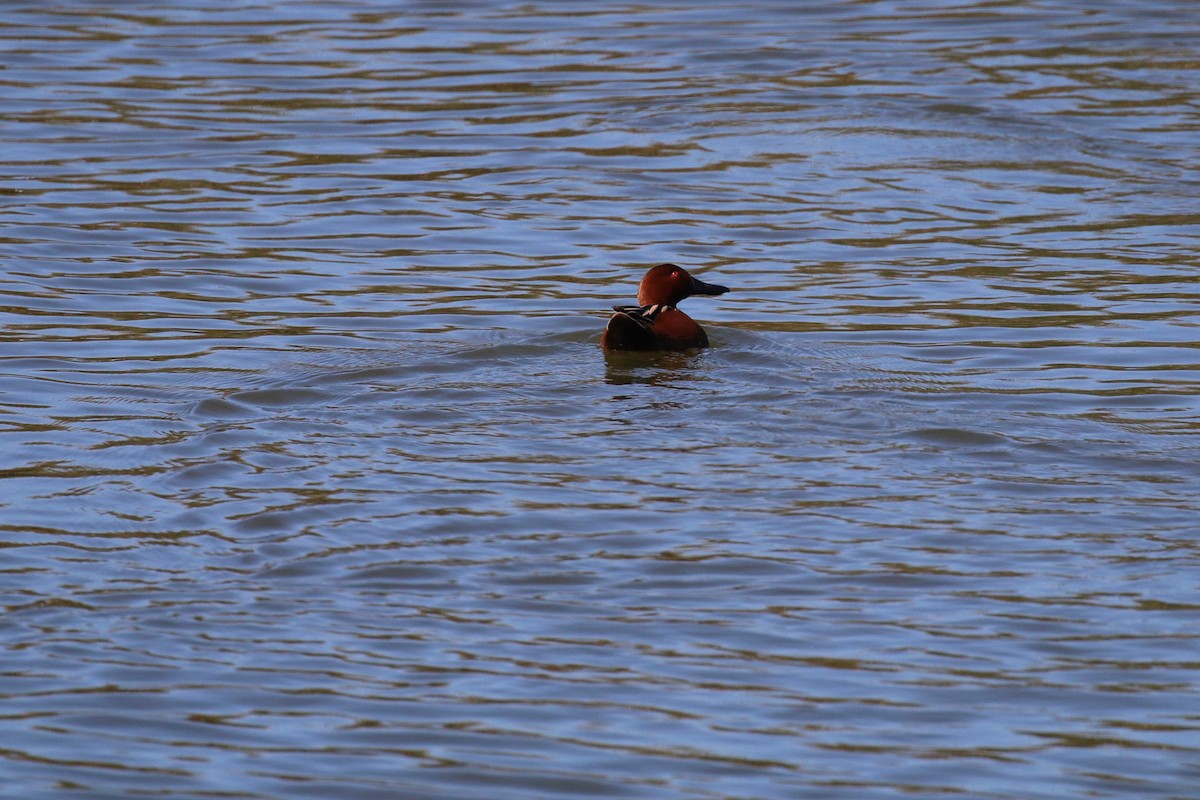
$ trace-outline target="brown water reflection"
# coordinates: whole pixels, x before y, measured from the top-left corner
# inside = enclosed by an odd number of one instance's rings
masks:
[[[13,796],[548,798],[605,795],[633,797],[1187,797],[1200,776],[1195,683],[1197,417],[1195,147],[1197,21],[1189,3],[862,3],[578,7],[562,3],[386,6],[360,2],[187,8],[176,3],[9,8],[1,25],[6,123],[0,155],[0,343],[0,538],[5,558],[0,766]],[[720,275],[737,290],[694,310],[715,346],[699,354],[602,354],[598,332],[647,266],[667,260]]]

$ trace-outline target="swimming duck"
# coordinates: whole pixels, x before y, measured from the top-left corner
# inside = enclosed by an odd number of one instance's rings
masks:
[[[661,264],[649,269],[638,287],[637,306],[614,306],[615,312],[609,321],[601,341],[602,347],[611,350],[679,350],[708,347],[709,343],[706,333],[694,320],[675,306],[682,300],[693,295],[719,295],[730,291],[727,287],[706,283],[695,278],[683,268],[673,264]]]

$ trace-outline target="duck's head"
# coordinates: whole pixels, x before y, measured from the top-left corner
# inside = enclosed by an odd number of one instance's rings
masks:
[[[682,300],[693,295],[719,295],[730,291],[727,287],[704,282],[695,278],[683,268],[673,264],[661,264],[650,269],[643,278],[639,286],[638,295],[638,303],[643,306],[656,304],[675,305]]]

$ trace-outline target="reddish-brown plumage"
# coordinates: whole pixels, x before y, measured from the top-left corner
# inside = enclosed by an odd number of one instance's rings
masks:
[[[601,341],[603,348],[613,350],[679,350],[707,347],[709,343],[705,331],[686,314],[675,307],[677,303],[692,295],[718,295],[730,291],[726,287],[706,283],[693,277],[684,269],[672,264],[661,264],[647,271],[639,286],[637,307],[614,307],[617,311],[610,319]]]

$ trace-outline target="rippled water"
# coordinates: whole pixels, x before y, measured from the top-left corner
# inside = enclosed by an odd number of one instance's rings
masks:
[[[49,7],[8,4],[2,22],[0,168],[2,665],[0,669],[0,794],[13,797],[446,798],[1186,798],[1200,785],[1199,270],[1200,17],[1189,1],[575,4],[321,2],[227,5],[94,1]],[[632,300],[640,273],[673,260],[735,291],[687,302],[715,345],[704,353],[606,356],[597,345],[609,305]]]

